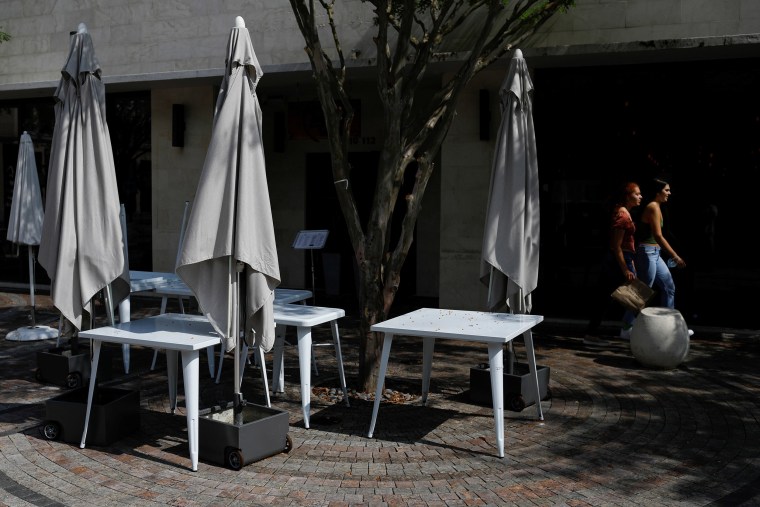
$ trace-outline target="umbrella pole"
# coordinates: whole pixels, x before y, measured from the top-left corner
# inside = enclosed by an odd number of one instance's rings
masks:
[[[115,323],[112,289],[110,282],[105,288],[105,303],[106,307],[107,315],[109,319],[109,325],[114,327]],[[92,322],[91,323],[91,327],[94,327],[94,316],[91,315]]]
[[[243,422],[242,417],[243,401],[240,386],[241,382],[240,377],[240,354],[239,331],[239,276],[238,264],[230,255],[228,264],[229,276],[229,284],[230,290],[228,296],[229,308],[228,328],[234,344],[233,384],[234,388],[233,411],[235,424],[242,425]]]
[[[487,300],[487,304],[489,311],[491,308],[492,289],[493,283],[493,277],[494,267],[491,265],[489,265],[490,269],[489,278],[488,291]]]
[[[30,293],[31,315],[31,326],[36,328],[35,307],[35,288],[34,265],[34,256],[33,249],[32,245],[28,245],[28,260],[29,264],[30,286]]]
[[[312,286],[312,304],[316,306],[315,294],[316,296],[315,283],[315,275],[314,256],[313,251],[314,253],[314,248],[310,249],[311,270]]]
[[[506,372],[511,375],[514,374],[514,366],[515,358],[513,342],[511,340],[507,345],[507,353],[504,358],[507,364]],[[493,287],[494,267],[490,264],[487,304],[490,312],[492,307],[491,303],[492,297]],[[511,314],[513,312],[513,305],[509,305]]]

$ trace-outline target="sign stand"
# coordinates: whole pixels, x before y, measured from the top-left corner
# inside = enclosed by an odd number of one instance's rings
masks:
[[[328,230],[303,230],[298,232],[292,246],[295,249],[299,249],[310,250],[311,275],[312,279],[312,304],[316,305],[315,275],[315,271],[313,251],[316,249],[320,249],[324,248],[329,232]]]

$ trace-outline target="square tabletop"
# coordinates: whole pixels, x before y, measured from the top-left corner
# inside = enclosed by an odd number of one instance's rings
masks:
[[[539,315],[499,313],[459,310],[423,308],[370,326],[372,331],[403,335],[456,339],[468,341],[495,342],[508,342],[543,321],[543,316]]]
[[[90,330],[80,331],[79,336],[83,338],[118,343],[170,349],[175,350],[197,350],[216,345],[222,342],[219,336],[205,318],[201,316],[193,316],[181,314],[162,314],[159,315]]]

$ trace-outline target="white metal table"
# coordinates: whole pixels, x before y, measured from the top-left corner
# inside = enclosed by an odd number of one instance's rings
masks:
[[[199,350],[220,344],[221,339],[207,321],[199,321],[182,314],[164,314],[134,321],[80,332],[78,336],[92,340],[93,354],[85,421],[80,447],[84,449],[86,440],[102,342],[161,348],[167,350],[167,372],[171,411],[176,411],[177,354],[181,353],[183,372],[189,450],[192,471],[197,471],[198,455],[199,369]]]
[[[317,307],[300,304],[282,304],[278,303],[273,305],[273,318],[278,329],[283,329],[287,326],[296,326],[301,390],[301,401],[305,427],[309,429],[310,419],[312,343],[312,330],[314,326],[326,323],[330,324],[338,366],[339,378],[346,405],[350,406],[347,389],[337,320],[345,316],[345,310],[337,308]],[[273,348],[273,392],[284,392],[284,333],[278,331]],[[270,407],[270,400],[266,375],[266,368],[262,366],[261,370],[266,396],[266,404]],[[264,364],[264,357],[263,352],[259,346],[256,351],[260,366]],[[247,356],[249,347],[245,343],[242,348],[241,363]],[[217,377],[218,384],[222,365],[222,356],[220,352],[220,362]],[[241,364],[241,379],[243,369]]]
[[[374,431],[392,343],[394,335],[423,337],[423,367],[422,402],[426,404],[429,387],[435,339],[451,339],[487,343],[488,349],[496,437],[499,457],[504,457],[503,346],[518,336],[523,335],[527,351],[527,360],[532,381],[536,383],[536,393],[540,393],[531,329],[543,320],[542,316],[534,315],[497,313],[423,308],[371,326],[371,331],[384,333],[382,353],[373,409],[368,437],[372,438]],[[543,416],[540,401],[536,401],[537,417],[543,421]]]
[[[274,320],[278,327],[295,326],[297,330],[297,338],[299,361],[302,409],[305,427],[309,428],[311,388],[312,338],[312,328],[323,323],[330,323],[338,366],[339,378],[344,395],[345,404],[350,407],[346,384],[337,320],[345,316],[345,310],[337,308],[317,307],[298,304],[274,304]],[[284,392],[284,333],[277,333],[273,353],[273,374],[272,383],[274,392]]]
[[[180,311],[184,314],[184,308],[181,299],[193,297],[193,293],[177,274],[168,272],[136,271],[130,270],[130,277],[131,292],[149,292],[162,298],[160,313],[165,314],[167,297],[178,297],[180,302]],[[303,289],[275,288],[275,304],[285,304],[305,301],[314,295],[311,291]],[[119,304],[119,319],[122,323],[131,321],[131,305],[128,297]],[[216,368],[213,348],[209,348],[208,353],[209,376],[214,377]],[[130,351],[128,345],[122,345],[123,352],[125,372],[129,374],[130,362]],[[155,368],[156,353],[151,369]]]

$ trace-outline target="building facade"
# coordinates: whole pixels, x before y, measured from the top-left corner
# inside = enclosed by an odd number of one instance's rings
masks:
[[[729,298],[758,280],[758,271],[736,254],[742,238],[732,232],[742,218],[741,201],[750,189],[740,184],[757,176],[759,109],[754,94],[760,60],[760,3],[754,0],[577,0],[575,8],[552,19],[522,50],[533,73],[536,92],[534,103],[542,190],[542,265],[535,301],[537,311],[561,317],[584,318],[583,294],[593,284],[603,230],[596,219],[608,187],[619,178],[645,179],[662,172],[671,176],[674,192],[672,225],[688,237],[694,266],[678,285],[691,317],[698,319],[704,305],[694,303],[713,287],[731,279]],[[69,34],[83,21],[89,28],[115,115],[137,108],[151,121],[140,129],[108,119],[112,137],[137,131],[147,138],[135,145],[117,163],[120,191],[128,209],[132,268],[173,271],[185,202],[192,202],[209,140],[215,99],[221,79],[226,39],[237,15],[244,16],[265,74],[258,89],[264,115],[265,151],[283,286],[311,288],[309,253],[291,248],[298,230],[330,229],[329,245],[315,257],[322,274],[317,286],[332,294],[354,291],[352,262],[329,180],[328,147],[318,122],[319,112],[309,65],[289,3],[276,0],[250,2],[71,0],[0,0],[0,28],[13,38],[0,46],[0,138],[2,153],[2,228],[6,225],[18,139],[23,129],[33,132],[43,182],[51,125],[52,96],[67,54]],[[440,156],[440,164],[426,194],[406,277],[402,282],[409,294],[437,299],[442,308],[484,309],[485,287],[477,280],[492,153],[499,119],[498,90],[507,68],[506,60],[479,74],[467,90]],[[352,58],[352,70],[373,66],[373,11],[361,0],[344,0],[339,7],[341,37]],[[380,146],[379,107],[371,79],[357,77],[354,90],[359,106],[359,124],[353,146],[354,166],[371,168]],[[690,225],[699,217],[701,227],[709,228],[710,205],[718,212],[718,238]],[[693,114],[726,108],[747,117]],[[6,268],[16,262],[8,244],[3,247]],[[722,325],[745,325],[736,317],[722,314]],[[747,152],[744,158],[728,158],[724,152]],[[3,269],[4,283],[20,282]],[[483,116],[491,134],[482,135]],[[437,79],[449,77],[442,66]]]

